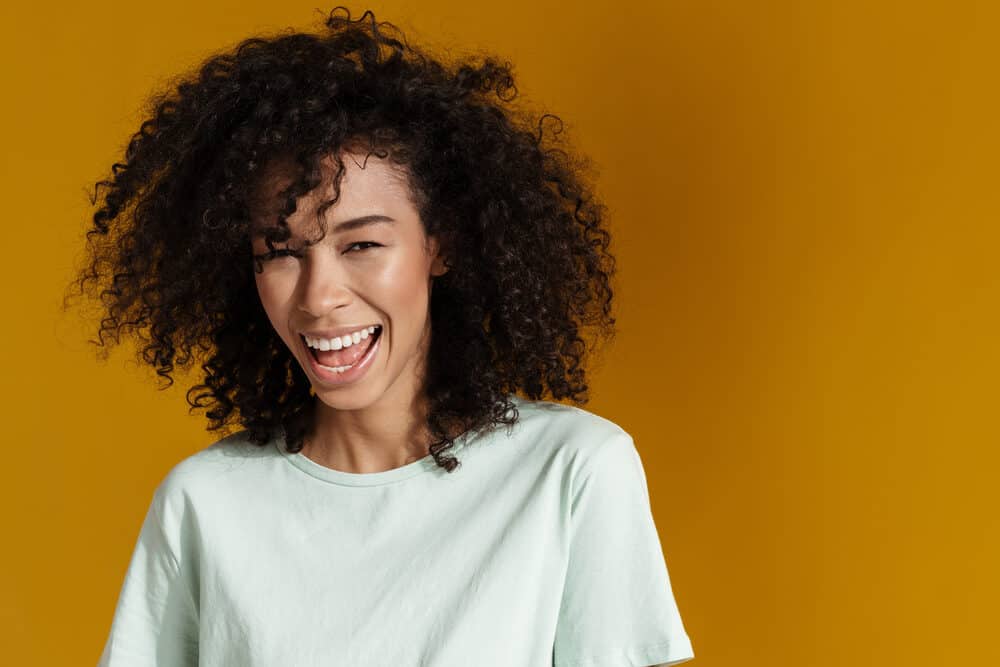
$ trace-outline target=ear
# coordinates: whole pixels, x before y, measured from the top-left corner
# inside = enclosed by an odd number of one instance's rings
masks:
[[[447,272],[449,268],[443,256],[439,255],[434,261],[431,268],[431,274],[433,277],[437,277]]]
[[[433,257],[430,272],[432,277],[437,277],[447,272],[449,268],[444,255],[441,251],[441,247],[438,239],[432,236],[429,240],[430,250]]]

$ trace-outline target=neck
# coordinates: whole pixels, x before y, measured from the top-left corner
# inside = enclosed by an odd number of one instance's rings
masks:
[[[424,406],[413,404],[408,411],[391,402],[383,402],[355,410],[334,409],[317,399],[314,412],[313,425],[306,433],[302,453],[315,462],[333,469],[353,473],[373,473],[394,469],[420,459],[429,454],[430,435],[426,425],[426,412]]]

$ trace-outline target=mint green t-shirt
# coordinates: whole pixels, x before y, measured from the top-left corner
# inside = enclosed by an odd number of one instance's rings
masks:
[[[636,667],[685,662],[694,654],[678,611],[652,513],[644,470],[631,436],[615,423],[580,408],[512,396],[520,416],[516,425],[458,438],[452,451],[462,465],[449,474],[429,456],[390,471],[362,474],[333,470],[286,449],[280,436],[263,448],[249,442],[241,430],[175,464],[156,489],[126,572],[99,667],[190,666],[227,667]]]

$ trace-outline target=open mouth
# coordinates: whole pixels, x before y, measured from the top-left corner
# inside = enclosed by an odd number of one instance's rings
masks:
[[[348,370],[365,359],[382,333],[382,325],[374,325],[376,330],[367,337],[339,350],[322,350],[308,345],[305,337],[300,334],[304,345],[317,364],[325,368],[342,372]]]

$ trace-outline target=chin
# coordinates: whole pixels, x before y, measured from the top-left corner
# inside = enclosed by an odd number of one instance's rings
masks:
[[[371,405],[377,400],[377,396],[370,395],[374,390],[370,388],[364,389],[357,387],[331,388],[318,386],[314,384],[313,389],[317,399],[329,408],[336,410],[350,411],[363,409]]]

